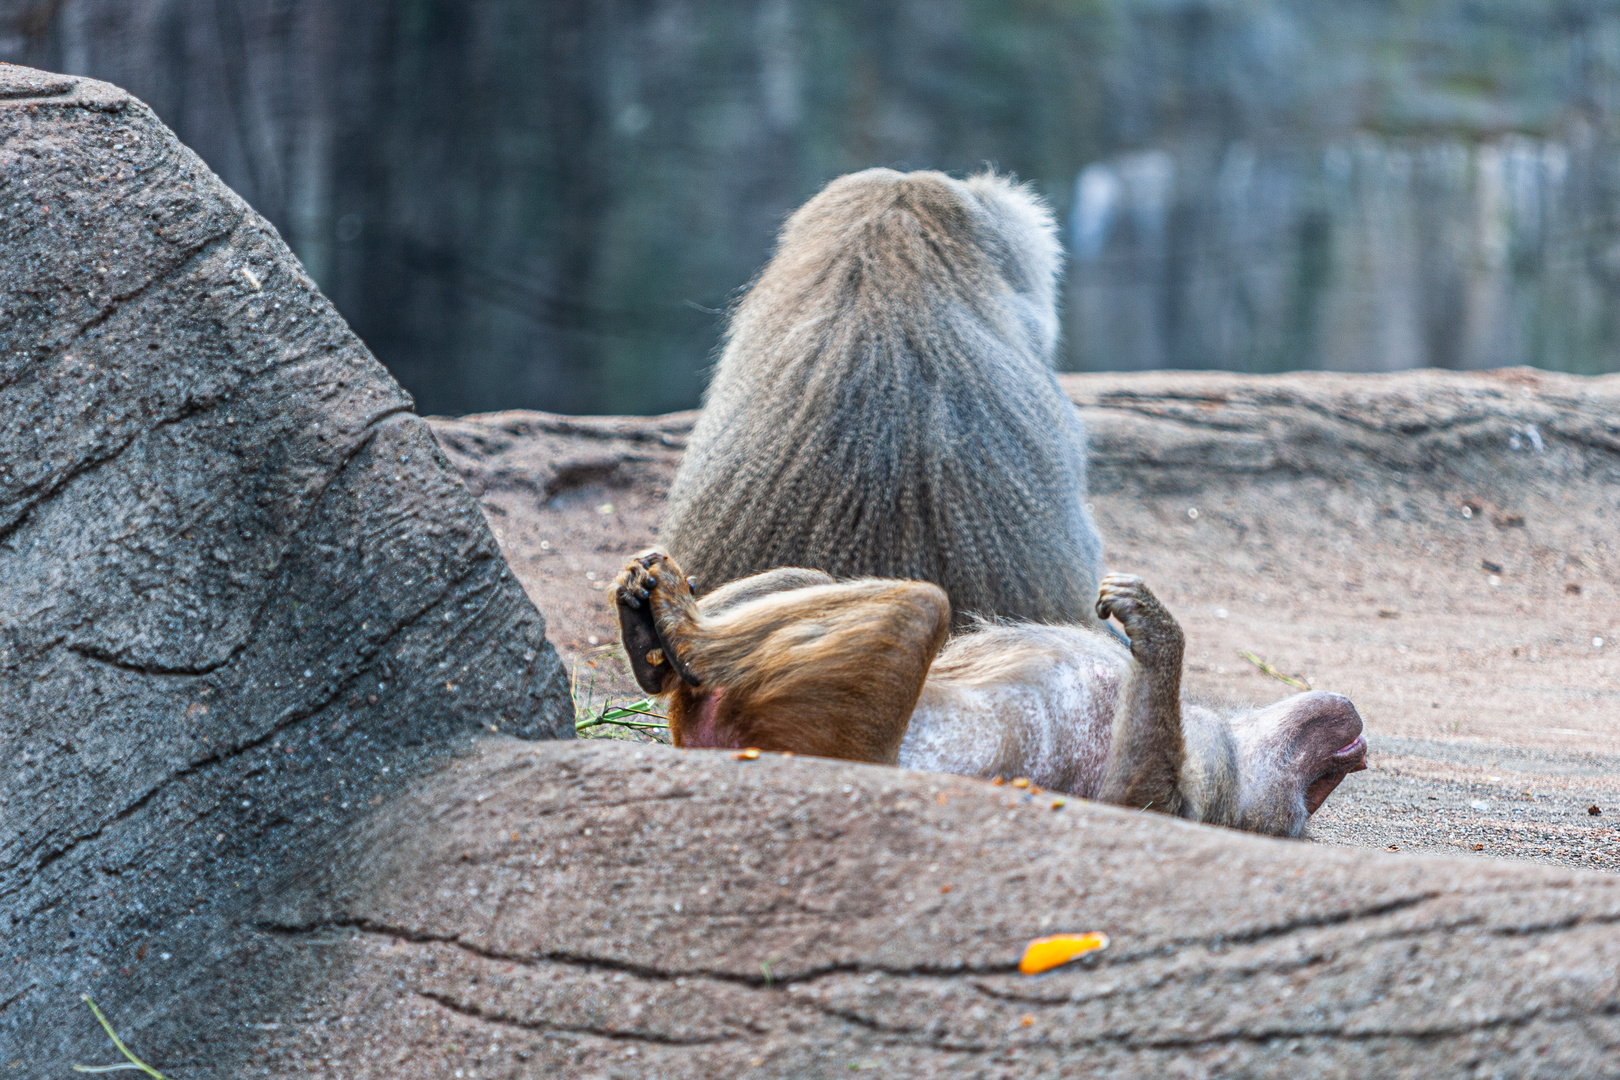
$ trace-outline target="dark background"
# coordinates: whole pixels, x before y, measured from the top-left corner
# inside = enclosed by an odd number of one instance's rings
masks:
[[[1319,0],[757,0],[0,0],[0,59],[110,80],[135,92],[278,228],[362,337],[431,413],[531,407],[574,412],[651,412],[696,404],[726,306],[763,262],[782,217],[834,175],[872,165],[969,171],[990,162],[1031,181],[1055,204],[1071,249],[1062,364],[1069,369],[1205,368],[1374,370],[1528,364],[1579,372],[1620,370],[1615,298],[1620,286],[1620,8],[1611,3]]]

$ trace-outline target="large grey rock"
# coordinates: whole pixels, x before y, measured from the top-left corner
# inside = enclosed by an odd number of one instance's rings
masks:
[[[833,1077],[868,1068],[903,1077],[1596,1077],[1620,1075],[1620,877],[1511,863],[1394,856],[1264,838],[1071,800],[1060,809],[1008,786],[871,766],[595,743],[537,745],[495,740],[385,809],[336,853],[329,882],[265,904],[262,924],[281,954],[321,953],[331,974],[324,1003],[304,1014],[266,1002],[262,1050],[268,1074],[361,1078],[444,1077]],[[1021,950],[1036,935],[1099,930],[1113,939],[1107,951],[1042,977],[1017,974]]]
[[[572,735],[571,704],[542,620],[509,572],[481,517],[402,391],[352,334],[269,226],[221,184],[142,104],[108,85],[0,65],[0,1066],[8,1076],[60,1075],[70,1060],[104,1060],[107,1046],[77,998],[91,992],[127,1032],[169,1052],[206,1029],[243,1030],[244,1017],[300,992],[309,964],[283,958],[264,963],[252,906],[274,882],[304,876],[327,842],[474,732],[499,731],[526,738]]]

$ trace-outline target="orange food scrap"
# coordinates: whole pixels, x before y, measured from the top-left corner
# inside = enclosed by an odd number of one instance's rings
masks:
[[[758,748],[751,747],[740,750],[733,755],[735,759],[742,760],[753,760],[760,757],[761,752]]]
[[[953,887],[951,884],[946,884],[940,887],[940,894],[947,894],[952,891]]]
[[[999,776],[992,777],[991,783],[995,786],[1001,786],[1004,782],[1003,778]]]
[[[942,792],[937,795],[937,802],[941,805],[946,805],[948,802],[948,796]]]
[[[1026,777],[1019,777],[1012,780],[1011,782],[1014,787],[1022,788],[1026,788],[1030,787],[1030,780]]]
[[[1108,947],[1109,940],[1106,934],[1097,932],[1082,934],[1062,934],[1035,939],[1028,944],[1019,965],[1019,970],[1026,975],[1038,974],[1066,964],[1086,953]]]
[[[1061,797],[1056,797],[1051,804],[1051,810],[1057,810],[1066,805],[1066,800]]]
[[[1025,1014],[1020,1021],[1020,1026],[1026,1027],[1033,1026],[1035,1022],[1035,1017],[1030,1014]]]

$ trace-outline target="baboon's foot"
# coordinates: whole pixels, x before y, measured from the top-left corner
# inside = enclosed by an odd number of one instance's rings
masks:
[[[666,676],[672,672],[691,685],[699,684],[668,639],[676,637],[670,625],[686,618],[691,596],[690,583],[672,558],[658,549],[649,549],[631,558],[615,580],[613,589],[621,630],[621,636],[636,680],[643,690],[651,694],[666,693]]]
[[[1171,664],[1180,665],[1183,648],[1183,636],[1178,624],[1139,577],[1127,574],[1108,574],[1101,583],[1096,608],[1099,618],[1105,621],[1111,616],[1120,622],[1129,641],[1132,654],[1142,665]]]
[[[614,593],[617,600],[635,609],[643,606],[659,583],[661,571],[666,584],[673,585],[680,579],[679,570],[669,555],[657,549],[647,549],[631,557],[614,581]]]

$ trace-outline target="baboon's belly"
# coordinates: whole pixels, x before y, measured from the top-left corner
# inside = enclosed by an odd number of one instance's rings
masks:
[[[930,685],[925,688],[900,749],[898,764],[910,769],[983,777],[1028,778],[1035,786],[1092,798],[1099,789],[1107,757],[1120,681],[1116,665],[1091,658],[1078,658],[1076,662],[1050,668],[1038,679],[970,687]]]

